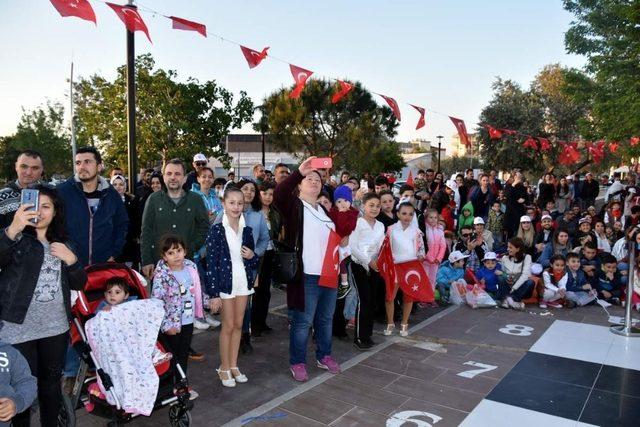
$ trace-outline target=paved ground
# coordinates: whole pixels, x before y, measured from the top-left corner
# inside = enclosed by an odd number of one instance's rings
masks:
[[[189,380],[200,396],[192,413],[194,426],[239,425],[317,426],[401,426],[406,418],[414,417],[425,426],[437,423],[438,427],[460,424],[476,407],[483,407],[487,395],[495,389],[555,321],[562,320],[586,324],[607,325],[607,317],[600,307],[594,306],[571,310],[563,309],[551,311],[529,308],[523,312],[499,309],[472,310],[466,307],[421,310],[412,318],[413,332],[408,338],[384,337],[378,333],[374,338],[380,344],[372,351],[358,352],[350,342],[334,340],[334,355],[343,365],[344,373],[334,376],[315,368],[311,350],[308,359],[310,381],[304,384],[294,382],[288,371],[288,333],[282,292],[274,291],[273,308],[270,322],[274,333],[253,340],[255,351],[253,355],[241,358],[239,365],[251,380],[230,390],[221,386],[213,369],[217,366],[217,331],[200,333],[194,337],[194,347],[208,356],[206,362],[189,364]],[[134,426],[168,426],[167,410],[160,410],[148,418],[134,420]],[[103,421],[78,411],[78,426],[104,426]],[[612,314],[622,315],[622,310],[613,308]]]

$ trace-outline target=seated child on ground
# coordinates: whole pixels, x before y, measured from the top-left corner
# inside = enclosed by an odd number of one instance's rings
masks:
[[[442,303],[449,303],[449,298],[450,288],[452,283],[464,278],[465,273],[464,268],[465,260],[468,256],[459,251],[453,251],[449,256],[447,261],[441,264],[440,268],[438,270],[436,281],[436,286],[440,294],[440,299]]]
[[[566,286],[568,279],[568,274],[565,268],[565,257],[561,255],[554,255],[550,260],[550,267],[543,272],[542,275],[544,286],[544,290],[540,304],[540,308],[546,308],[549,306],[556,308],[562,308],[562,305],[559,301],[565,298],[566,294]]]
[[[587,281],[592,287],[596,286],[598,279],[598,271],[601,270],[600,259],[597,255],[597,242],[589,241],[582,245],[582,256],[580,260],[581,267],[585,274]]]
[[[351,188],[345,185],[341,185],[334,191],[334,205],[328,213],[328,215],[335,224],[335,230],[341,238],[348,237],[354,230],[356,226],[359,213],[358,209],[352,207],[353,198]],[[345,259],[340,263],[340,284],[338,288],[338,299],[344,298],[348,294],[350,289],[348,283]]]
[[[602,267],[598,274],[597,293],[599,298],[615,305],[621,305],[621,299],[623,291],[623,286],[621,280],[621,276],[617,269],[617,262],[615,257],[609,254],[605,254],[602,258]]]
[[[482,262],[483,266],[477,269],[475,273],[477,280],[485,286],[485,291],[495,299],[497,297],[499,276],[503,274],[497,260],[496,252],[486,252]]]
[[[581,267],[580,256],[575,253],[569,253],[566,258],[567,272],[568,274],[566,286],[566,306],[570,308],[577,306],[583,306],[593,302],[596,298],[596,291],[588,281],[586,275]]]

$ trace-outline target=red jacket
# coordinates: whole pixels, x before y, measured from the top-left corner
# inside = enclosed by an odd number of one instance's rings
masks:
[[[356,226],[357,220],[359,215],[359,211],[352,206],[348,211],[340,212],[334,205],[328,213],[328,215],[335,225],[335,230],[337,234],[341,237],[349,236]]]

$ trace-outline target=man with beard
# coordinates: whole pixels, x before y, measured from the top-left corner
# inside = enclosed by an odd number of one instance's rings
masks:
[[[107,180],[98,174],[104,169],[100,153],[93,147],[85,147],[77,150],[75,161],[75,174],[58,187],[59,194],[64,203],[65,211],[65,226],[70,239],[75,245],[78,258],[85,266],[114,260],[120,254],[125,243],[129,220],[124,204],[120,196]]]
[[[21,190],[37,184],[42,177],[43,171],[43,160],[38,152],[31,150],[24,150],[18,156],[15,165],[17,177],[16,181],[8,183],[8,185],[0,190],[0,228],[5,228],[11,224],[15,213],[20,206],[21,194]]]

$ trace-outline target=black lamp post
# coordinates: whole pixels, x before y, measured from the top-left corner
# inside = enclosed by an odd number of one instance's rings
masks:
[[[438,171],[441,171],[441,141],[443,137],[442,135],[438,135],[436,138],[438,139]]]

